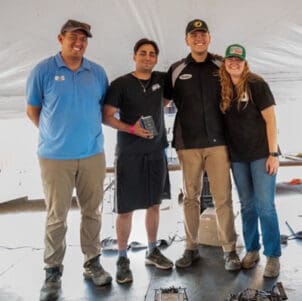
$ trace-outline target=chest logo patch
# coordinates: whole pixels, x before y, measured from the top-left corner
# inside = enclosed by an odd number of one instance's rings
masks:
[[[183,80],[187,80],[191,78],[192,78],[192,74],[183,74],[179,76],[179,79]]]
[[[54,77],[55,81],[64,81],[65,80],[65,76],[63,75],[57,75]]]
[[[249,100],[249,98],[247,92],[244,92],[244,94],[242,98],[239,100],[242,102],[248,102]]]
[[[156,83],[157,84],[152,85],[151,89],[153,90],[151,91],[155,91],[161,88],[160,84]]]

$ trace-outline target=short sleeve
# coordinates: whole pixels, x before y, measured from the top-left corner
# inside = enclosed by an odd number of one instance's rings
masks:
[[[38,64],[31,72],[27,80],[26,85],[26,99],[28,104],[34,106],[40,106],[42,105],[43,95],[43,91],[41,74],[40,69]]]
[[[110,85],[107,91],[107,93],[105,99],[104,104],[109,105],[110,105],[116,108],[120,108],[122,101],[122,87],[118,80],[114,80]]]
[[[271,106],[276,104],[275,101],[274,97],[271,91],[269,86],[265,81],[261,79],[252,84],[251,89],[252,87],[252,93],[253,101],[260,111],[261,111]]]
[[[100,71],[100,79],[102,87],[104,92],[102,97],[100,101],[101,104],[103,104],[108,90],[108,78],[106,73],[104,69],[101,66]]]

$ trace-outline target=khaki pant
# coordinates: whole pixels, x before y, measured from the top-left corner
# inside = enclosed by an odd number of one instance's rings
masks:
[[[89,157],[77,160],[67,160],[39,159],[46,204],[47,216],[45,234],[45,242],[44,261],[47,267],[52,267],[61,265],[65,254],[66,246],[65,236],[67,229],[67,214],[71,206],[72,195],[75,187],[81,214],[80,237],[82,251],[85,257],[84,262],[100,254],[100,238],[101,220],[100,207],[103,197],[103,183],[105,175],[105,158],[104,153]]]
[[[236,240],[236,235],[234,223],[234,218],[231,193],[230,165],[228,157],[226,146],[218,146],[216,147],[181,150],[177,152],[183,175],[184,199],[184,218],[186,238],[186,249],[191,250],[197,248],[198,242],[198,234],[200,215],[200,199],[202,188],[203,173],[206,171],[209,179],[211,193],[213,197],[214,203],[216,209],[218,232],[218,236],[225,252],[235,250]]]

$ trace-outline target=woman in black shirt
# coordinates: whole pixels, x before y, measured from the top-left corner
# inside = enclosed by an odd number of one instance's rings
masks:
[[[279,225],[274,201],[275,197],[276,175],[279,165],[278,154],[276,118],[274,109],[275,103],[274,98],[267,83],[260,77],[250,71],[246,58],[246,51],[241,45],[233,44],[226,49],[225,57],[219,72],[221,84],[221,109],[225,116],[226,135],[232,167],[232,171],[241,204],[243,235],[247,252],[242,261],[242,267],[248,269],[254,267],[259,259],[259,248],[260,250],[258,223],[260,221],[264,251],[267,261],[263,277],[275,277],[279,276],[280,266],[279,258],[281,254]]]

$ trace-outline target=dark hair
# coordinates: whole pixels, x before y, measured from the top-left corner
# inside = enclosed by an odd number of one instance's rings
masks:
[[[136,54],[140,47],[147,44],[152,45],[154,47],[156,55],[160,54],[159,53],[159,49],[155,41],[147,39],[148,38],[143,38],[139,40],[138,40],[134,46],[134,54]]]

